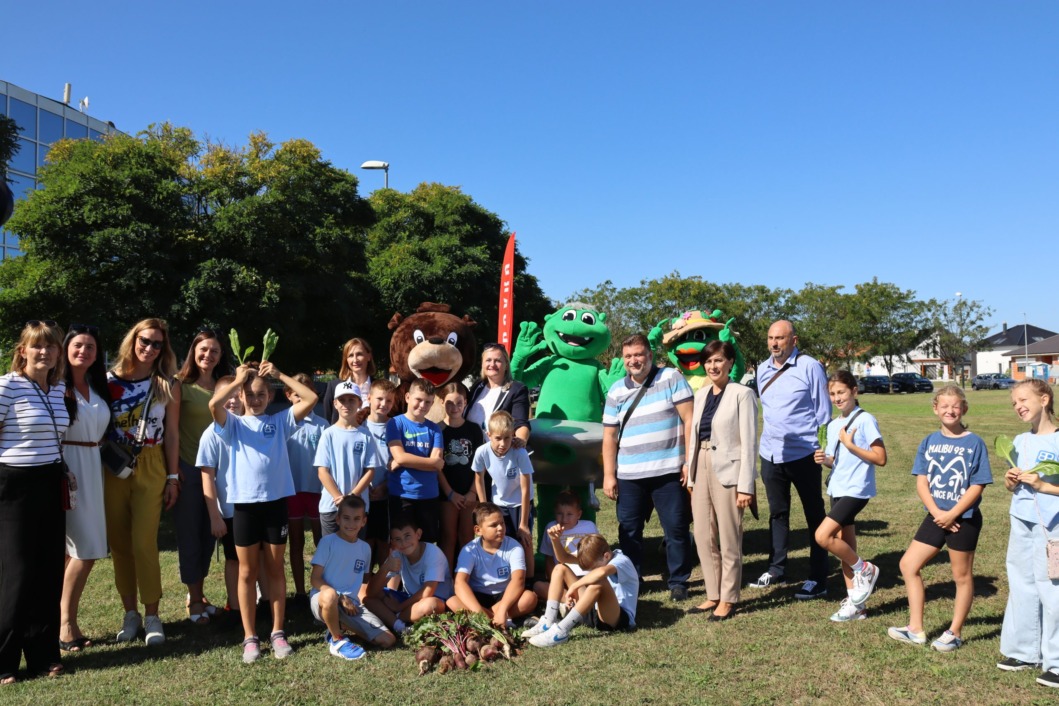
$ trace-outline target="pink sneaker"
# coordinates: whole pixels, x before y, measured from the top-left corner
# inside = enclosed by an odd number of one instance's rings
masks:
[[[277,659],[283,659],[292,654],[293,650],[287,640],[283,631],[276,631],[270,634],[270,640],[273,656]]]

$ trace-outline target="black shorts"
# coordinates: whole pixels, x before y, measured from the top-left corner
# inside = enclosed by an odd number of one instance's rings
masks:
[[[522,508],[519,504],[518,506],[502,506],[500,507],[505,523],[505,530],[507,535],[518,541],[517,532],[518,527],[521,521]],[[535,508],[531,503],[528,525],[530,534],[532,535],[534,526]]]
[[[226,534],[219,540],[223,549],[224,557],[226,561],[237,561],[234,537],[233,518],[224,518],[224,522],[227,529]]]
[[[831,499],[831,508],[827,515],[831,519],[837,523],[842,527],[852,526],[856,517],[864,508],[868,503],[869,498],[841,497]]]
[[[928,514],[923,521],[914,536],[914,540],[939,549],[944,545],[951,550],[966,552],[972,552],[976,550],[982,525],[982,513],[976,508],[970,518],[958,518],[957,522],[960,526],[959,531],[953,532],[940,528],[936,525],[932,516]]]
[[[233,527],[234,540],[237,547],[250,547],[262,542],[274,545],[286,545],[288,533],[288,511],[286,497],[273,501],[254,503],[238,503],[234,504]]]
[[[379,500],[372,501],[367,516],[367,520],[364,529],[364,534],[368,540],[375,540],[389,542],[390,525],[389,518],[389,507],[387,498],[383,498]]]
[[[483,608],[491,608],[497,604],[504,596],[504,591],[496,594],[487,594],[473,591],[475,597]]]
[[[603,621],[599,615],[598,610],[592,610],[586,620],[586,624],[602,632],[623,632],[632,630],[629,614],[623,609],[619,609],[620,614],[616,625],[612,625]]]
[[[437,498],[429,499],[414,499],[391,496],[388,500],[388,506],[391,517],[395,517],[400,513],[406,513],[412,516],[422,531],[421,541],[436,544],[440,538],[440,502]]]

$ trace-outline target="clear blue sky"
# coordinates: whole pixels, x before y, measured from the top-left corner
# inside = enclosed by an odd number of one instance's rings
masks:
[[[806,282],[851,286],[876,276],[928,297],[951,298],[958,291],[995,309],[990,324],[1030,322],[1059,332],[1055,270],[1059,191],[1059,6],[1056,2],[458,2],[291,2],[73,3],[17,2],[6,8],[1,79],[59,99],[64,81],[74,84],[74,100],[89,95],[92,114],[130,132],[164,119],[230,144],[242,145],[250,131],[263,130],[276,140],[302,136],[316,143],[335,165],[358,172],[364,194],[382,185],[382,174],[357,169],[365,159],[389,160],[391,187],[407,191],[423,180],[457,185],[507,221],[547,294],[556,299],[608,279],[623,287],[676,270],[713,280],[798,288]]]

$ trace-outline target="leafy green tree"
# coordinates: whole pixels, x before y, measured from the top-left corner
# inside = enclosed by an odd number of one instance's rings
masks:
[[[892,374],[896,363],[908,359],[908,353],[930,336],[930,318],[927,303],[917,299],[915,291],[902,289],[891,283],[879,282],[877,277],[870,282],[856,285],[854,299],[863,331],[861,337],[870,348],[862,358],[881,357],[888,374]]]
[[[978,301],[958,298],[956,302],[931,300],[927,303],[930,313],[930,327],[932,331],[926,347],[935,355],[951,367],[955,375],[961,376],[965,367],[969,365],[975,352],[981,349],[989,330],[986,320],[993,313],[991,309]]]
[[[867,349],[861,337],[860,312],[853,296],[842,291],[843,287],[808,283],[790,298],[799,341],[799,348],[813,354],[827,369],[849,368],[854,360]]]
[[[377,219],[366,234],[367,274],[378,293],[378,306],[388,319],[396,311],[408,316],[425,300],[449,304],[456,315],[468,315],[477,322],[476,335],[480,340],[497,340],[500,268],[510,231],[499,217],[481,206],[458,188],[435,183],[422,183],[408,194],[387,188],[376,191],[369,198]],[[514,292],[515,319],[514,336],[518,333],[517,322],[525,320],[539,321],[556,306],[544,295],[535,276],[527,272],[528,261],[516,248]]]

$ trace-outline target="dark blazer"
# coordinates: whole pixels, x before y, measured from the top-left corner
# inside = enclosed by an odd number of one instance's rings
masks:
[[[529,394],[528,389],[523,383],[516,381],[511,381],[501,393],[496,405],[491,412],[505,411],[512,415],[516,430],[523,427],[531,428],[529,420]],[[480,397],[488,392],[488,383],[484,380],[479,380],[471,387],[468,403],[468,408]]]
[[[720,483],[726,487],[737,486],[737,492],[755,494],[757,447],[757,406],[755,394],[748,388],[738,383],[728,382],[712,422],[712,468]],[[700,450],[699,429],[708,394],[713,385],[708,381],[695,393],[688,453],[689,488],[694,485],[697,468],[697,456]]]

